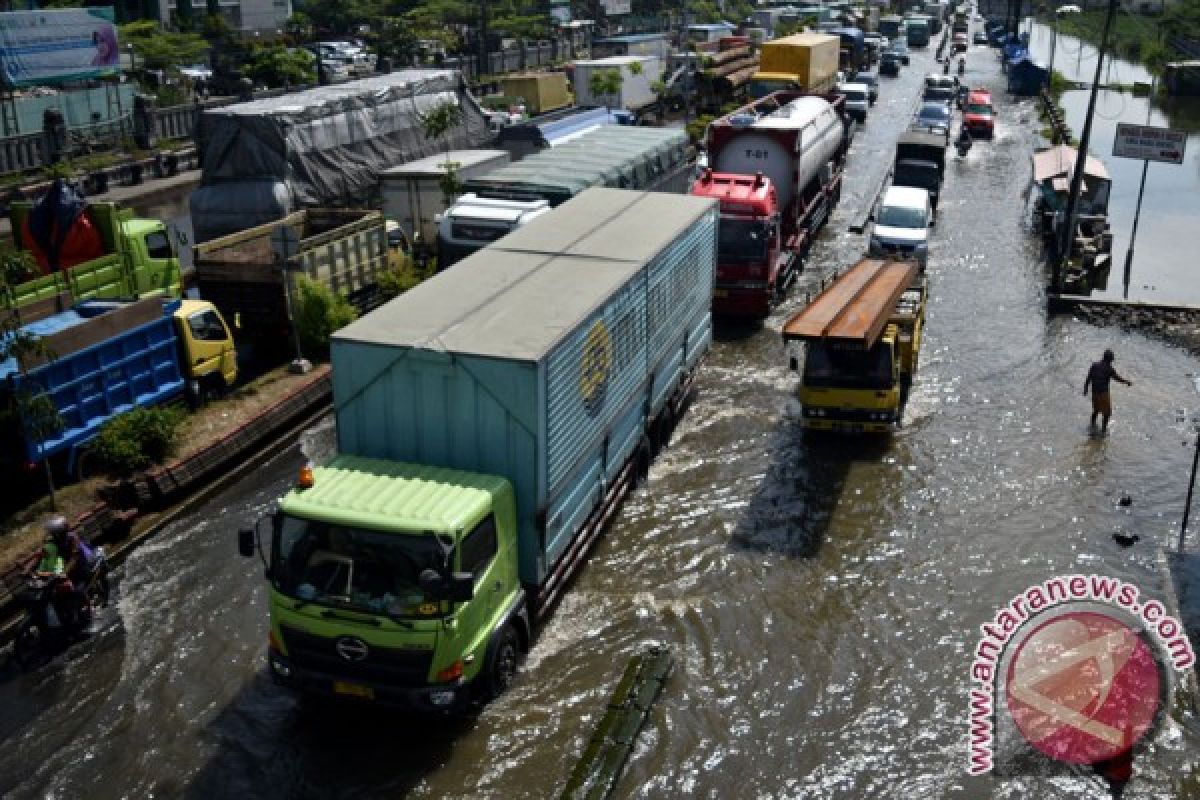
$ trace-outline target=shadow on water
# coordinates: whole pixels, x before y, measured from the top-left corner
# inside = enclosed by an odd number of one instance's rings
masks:
[[[724,318],[713,316],[713,336],[714,342],[723,343],[744,341],[749,339],[761,332],[763,328],[762,320],[751,320],[736,318]]]
[[[455,743],[474,723],[473,719],[417,716],[391,709],[298,697],[274,684],[264,669],[256,674],[205,729],[205,736],[216,743],[216,753],[190,781],[184,797],[199,800],[219,797],[308,799],[392,796],[404,796],[448,760]]]
[[[851,467],[857,462],[879,462],[890,446],[890,436],[849,436],[804,430],[798,417],[786,416],[771,448],[773,455],[762,482],[744,511],[732,535],[733,546],[745,549],[776,552],[799,558],[814,558],[819,552],[845,487]]]

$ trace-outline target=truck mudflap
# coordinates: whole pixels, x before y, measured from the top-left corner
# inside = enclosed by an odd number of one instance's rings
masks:
[[[645,447],[635,449],[610,485],[601,501],[589,516],[579,533],[549,572],[541,587],[525,586],[534,620],[541,620],[547,616],[568,585],[571,578],[583,563],[592,546],[617,512],[624,498],[637,482],[650,456]],[[669,431],[685,409],[692,396],[696,373],[695,367],[685,374],[657,417],[647,425],[647,431]]]

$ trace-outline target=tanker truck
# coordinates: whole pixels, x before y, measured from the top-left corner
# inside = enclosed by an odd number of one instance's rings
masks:
[[[778,92],[710,123],[707,134],[708,167],[693,184],[692,195],[718,200],[721,218],[713,309],[715,314],[764,318],[773,304],[783,297],[801,269],[803,256],[840,197],[843,168],[848,147],[847,122],[842,95],[815,96],[792,92]]]

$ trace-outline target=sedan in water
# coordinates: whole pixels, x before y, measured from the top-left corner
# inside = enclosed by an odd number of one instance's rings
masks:
[[[941,134],[948,140],[952,119],[952,112],[950,107],[942,102],[925,102],[921,107],[914,119],[913,128]]]
[[[990,95],[979,92],[971,92],[964,103],[962,125],[975,137],[981,137],[992,138],[994,134],[994,111],[990,101]]]

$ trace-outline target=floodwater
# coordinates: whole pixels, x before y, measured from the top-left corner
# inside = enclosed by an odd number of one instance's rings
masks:
[[[1195,281],[1193,240],[1183,234],[1200,214],[1200,98],[1139,97],[1129,92],[1101,90],[1098,94],[1089,150],[1104,162],[1113,180],[1109,211],[1114,237],[1113,247],[1114,265],[1106,291],[1095,296],[1116,299],[1123,297],[1123,273],[1136,208],[1143,161],[1112,156],[1117,123],[1166,127],[1189,132],[1183,164],[1149,163],[1129,287],[1129,298],[1154,303],[1200,305],[1200,282]],[[1072,37],[1060,35],[1054,52],[1054,68],[1070,79],[1092,85],[1095,75],[1097,49]],[[1152,77],[1142,66],[1117,59],[1105,59],[1100,82],[1108,86],[1151,82]],[[1067,91],[1061,100],[1074,136],[1081,136],[1089,99],[1088,90]],[[1031,51],[1043,64],[1049,61],[1053,30],[1035,23],[1030,40]]]
[[[1086,769],[1039,773],[1015,767],[998,776],[966,776],[969,663],[983,623],[1024,588],[1062,573],[1104,573],[1136,583],[1147,596],[1163,597],[1156,550],[1176,535],[1191,457],[1188,416],[1199,407],[1193,357],[1151,339],[1045,315],[1044,272],[1023,215],[1036,116],[1031,100],[1007,101],[993,51],[973,47],[966,80],[994,88],[1000,116],[996,140],[978,142],[965,161],[951,155],[930,261],[931,297],[921,365],[903,430],[886,440],[822,439],[805,435],[778,330],[804,290],[761,327],[723,329],[701,372],[696,400],[643,487],[634,493],[539,637],[512,689],[475,718],[445,725],[384,713],[305,706],[272,686],[265,674],[266,615],[261,565],[235,555],[235,529],[268,509],[301,461],[296,451],[277,458],[132,554],[121,570],[117,608],[103,632],[40,672],[0,681],[0,794],[8,797],[545,798],[561,789],[628,657],[652,641],[670,646],[678,663],[616,789],[620,798],[1081,798],[1109,796],[1102,782]],[[853,262],[865,247],[845,226],[886,169],[888,153],[910,114],[931,55],[921,53],[899,79],[884,79],[881,100],[855,144],[844,202],[810,258],[806,282]],[[1196,723],[1172,711],[1138,757],[1126,798],[1199,797]],[[1107,439],[1088,436],[1083,372],[1106,346],[1134,387],[1115,386],[1116,417]],[[1111,535],[1138,532],[1141,542],[1123,550]]]

